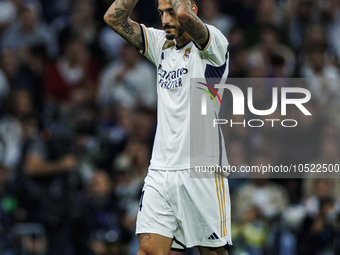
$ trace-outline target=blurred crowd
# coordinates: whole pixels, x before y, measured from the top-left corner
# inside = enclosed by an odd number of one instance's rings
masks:
[[[134,235],[136,218],[143,181],[148,169],[156,125],[156,69],[104,24],[102,17],[113,0],[0,0],[0,255],[26,254],[81,255],[137,254],[138,241]],[[340,164],[340,100],[340,83],[335,79],[340,77],[340,0],[200,0],[199,15],[203,21],[220,29],[228,38],[230,45],[230,78],[308,78],[311,82],[306,85],[313,95],[309,107],[313,116],[306,116],[297,113],[293,116],[300,123],[295,129],[273,128],[249,129],[241,126],[224,129],[229,161],[233,166],[269,164],[274,165],[316,163]],[[340,254],[340,178],[335,174],[333,178],[315,179],[230,178],[234,248],[229,252],[233,255],[296,254],[306,255]],[[150,26],[161,28],[156,1],[140,0],[132,15],[133,19]],[[271,86],[261,86],[254,96],[254,105],[268,109],[271,102]]]

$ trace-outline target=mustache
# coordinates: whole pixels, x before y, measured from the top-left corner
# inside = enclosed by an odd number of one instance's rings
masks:
[[[164,30],[169,28],[173,28],[176,29],[176,27],[174,26],[168,25],[164,25],[163,28]]]

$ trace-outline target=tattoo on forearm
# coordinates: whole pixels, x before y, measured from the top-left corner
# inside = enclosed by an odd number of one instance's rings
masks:
[[[142,244],[146,243],[150,238],[151,240],[151,235],[149,234],[139,234],[138,237],[139,243]]]
[[[185,22],[181,23],[182,27],[187,31],[189,35],[195,42],[200,44],[204,44],[206,39],[207,39],[207,29],[204,24],[191,9],[191,4],[190,0],[170,0],[170,2],[176,15],[180,7],[184,8],[184,11],[190,14],[186,20]]]
[[[191,31],[191,36],[195,38],[198,41],[200,41],[206,38],[207,30],[206,28],[200,19],[196,16],[192,16],[192,17],[188,19],[186,26],[185,24],[185,29],[188,29],[186,30]]]
[[[139,0],[115,0],[108,11],[109,13],[106,20],[111,28],[117,33],[130,43],[139,49],[143,49],[143,40],[142,36],[139,31],[140,31],[139,25],[131,20],[130,20],[129,16],[132,11]]]
[[[125,8],[126,9],[130,9],[130,7],[134,8],[133,7],[136,3],[137,2],[139,1],[137,0],[129,1],[130,3],[127,2],[127,0],[116,0],[113,4],[116,6],[121,6]]]
[[[121,17],[128,12],[124,9],[119,8],[115,8],[115,13],[113,14],[109,14],[109,18],[113,19],[117,19]]]
[[[122,0],[122,4],[126,10],[127,9],[129,8],[127,2],[124,0]]]
[[[137,48],[142,49],[143,47],[143,39],[141,34],[137,34],[135,41],[135,44]]]

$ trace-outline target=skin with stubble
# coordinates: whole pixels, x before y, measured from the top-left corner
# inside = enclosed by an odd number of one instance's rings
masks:
[[[176,39],[176,41],[189,41],[190,39],[186,32],[181,26],[179,22],[174,17],[174,11],[171,5],[170,0],[159,0],[159,6],[158,11],[160,16],[162,20],[163,28],[166,32],[166,37],[168,40],[172,40]]]

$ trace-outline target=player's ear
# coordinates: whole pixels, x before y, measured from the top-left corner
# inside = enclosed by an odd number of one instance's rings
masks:
[[[192,9],[197,16],[198,13],[198,7],[196,5],[192,5]]]

